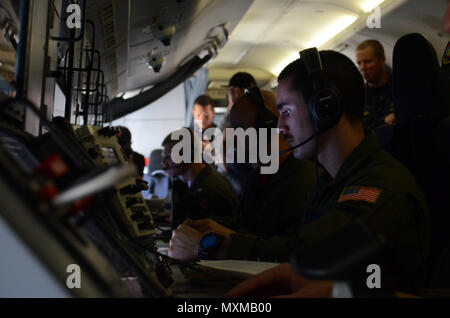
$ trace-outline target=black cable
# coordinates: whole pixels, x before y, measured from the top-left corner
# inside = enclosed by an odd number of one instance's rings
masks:
[[[315,155],[314,157],[315,171],[316,185],[318,189],[319,187],[319,182],[318,165],[318,150],[319,138],[319,134],[317,134],[315,145]]]
[[[319,182],[318,164],[319,166],[318,157],[318,149],[319,137],[320,135],[317,131],[315,135],[316,136],[315,145],[314,161],[315,179],[316,183],[312,193],[311,193],[309,201],[308,206],[315,200],[319,193],[320,189],[319,185],[320,181]],[[304,224],[308,218],[308,212],[311,212],[307,210],[304,214],[302,223]]]
[[[230,286],[234,288],[235,284],[224,278],[211,273],[200,269],[194,266],[197,265],[201,265],[196,262],[198,261],[190,262],[185,262],[177,260],[171,257],[161,253],[156,250],[156,248],[151,249],[148,247],[135,240],[132,240],[133,243],[137,244],[137,245],[150,253],[151,253],[165,259],[171,263],[172,264],[183,266],[191,269],[205,275],[209,276],[209,277],[221,282],[225,283]]]
[[[159,252],[154,250],[155,251],[150,251],[178,265],[183,266],[184,266],[204,275],[208,276],[213,279],[227,284],[233,287],[235,286],[235,284],[230,282],[230,281],[225,278],[219,276],[209,272],[201,269],[195,266],[195,265],[200,266],[196,261],[192,263],[193,262],[184,262],[178,261],[170,257]]]
[[[61,17],[56,7],[55,8],[54,0],[52,0],[52,6],[54,10],[56,15],[57,15],[58,19],[61,20]]]
[[[28,100],[23,98],[16,98],[14,99],[9,99],[3,102],[1,105],[5,105],[9,103],[13,103],[17,102],[19,105],[23,105],[28,108],[39,117],[42,122],[47,128],[53,140],[60,149],[67,157],[71,159],[73,164],[78,168],[82,168],[84,166],[81,162],[77,157],[73,155],[72,151],[67,147],[65,143],[58,134],[54,128],[52,123],[48,120],[34,104]]]
[[[155,228],[163,232],[166,232],[168,230],[164,230],[164,229],[160,227],[155,225]]]

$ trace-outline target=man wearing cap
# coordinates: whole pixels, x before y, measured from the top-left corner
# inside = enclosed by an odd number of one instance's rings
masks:
[[[244,95],[244,89],[257,86],[256,82],[254,78],[251,74],[244,72],[238,72],[232,76],[229,82],[227,89],[227,94],[228,110],[219,126],[220,130],[224,131],[225,128],[229,126],[229,120],[230,112],[234,104],[238,99]]]

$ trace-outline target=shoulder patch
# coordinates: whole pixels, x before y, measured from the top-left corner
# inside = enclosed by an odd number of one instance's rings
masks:
[[[353,186],[345,188],[344,189],[339,198],[337,203],[341,203],[347,201],[362,201],[370,203],[375,204],[382,190],[377,188],[365,187]]]

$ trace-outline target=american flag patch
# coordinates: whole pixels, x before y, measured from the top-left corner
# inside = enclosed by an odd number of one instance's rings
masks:
[[[347,201],[364,201],[373,204],[375,204],[382,190],[374,188],[366,187],[348,187],[350,188],[345,188],[339,198],[338,203],[341,203]]]

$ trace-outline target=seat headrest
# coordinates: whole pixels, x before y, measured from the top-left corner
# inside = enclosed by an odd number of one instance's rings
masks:
[[[163,170],[156,170],[151,173],[151,176],[159,178],[160,177],[164,177],[168,176],[167,172]]]
[[[393,54],[393,91],[396,120],[397,123],[401,123],[407,120],[418,119],[435,120],[442,118],[445,106],[445,104],[439,81],[439,65],[437,55],[433,47],[430,43],[423,35],[416,33],[412,33],[401,37],[395,44]]]
[[[163,170],[162,159],[162,149],[155,149],[150,153],[149,162],[149,174],[152,174],[154,171],[159,170]]]

